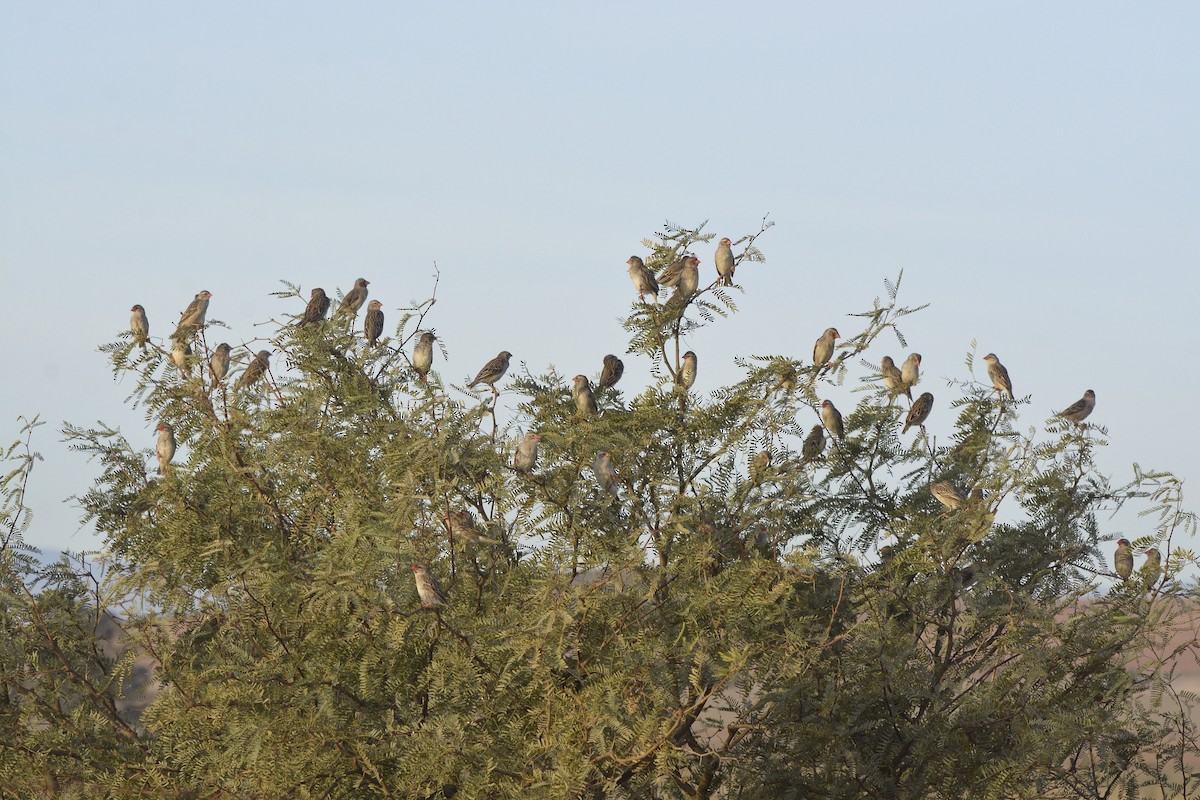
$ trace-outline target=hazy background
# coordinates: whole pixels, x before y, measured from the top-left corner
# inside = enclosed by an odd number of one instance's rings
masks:
[[[944,435],[952,420],[945,378],[967,378],[962,359],[975,338],[981,355],[994,350],[1009,368],[1017,395],[1033,394],[1020,425],[1037,426],[1092,387],[1113,441],[1100,463],[1120,483],[1133,462],[1199,476],[1197,264],[1200,259],[1200,7],[1190,4],[841,5],[785,3],[427,4],[405,3],[0,3],[0,260],[4,281],[0,443],[15,439],[21,414],[47,419],[33,444],[47,459],[35,469],[29,500],[37,514],[29,542],[50,549],[100,546],[67,497],[85,491],[97,470],[59,441],[62,421],[111,423],[150,450],[154,425],[122,404],[133,382],[116,383],[99,345],[126,328],[132,303],[146,306],[153,336],[165,337],[197,290],[214,292],[210,315],[231,325],[209,341],[249,342],[267,329],[253,324],[303,308],[268,296],[283,280],[345,292],[361,274],[393,323],[399,307],[429,295],[435,261],[443,276],[430,322],[449,348],[451,362],[434,361],[446,379],[461,383],[503,347],[532,370],[596,373],[605,352],[624,353],[622,317],[634,296],[623,262],[666,220],[734,237],[755,230],[766,212],[778,225],[759,241],[769,262],[739,270],[741,314],[690,337],[700,359],[699,391],[736,379],[734,355],[787,353],[809,359],[814,339],[829,325],[857,331],[847,313],[865,310],[903,268],[902,302],[933,304],[901,328],[925,359],[925,388],[939,396],[929,430]],[[863,370],[856,366],[848,382],[827,394],[846,411]],[[627,357],[626,393],[645,383],[648,367]],[[1106,527],[1139,536],[1150,526],[1128,515]],[[887,338],[868,358],[904,351]],[[702,275],[712,279],[712,251],[701,249]]]

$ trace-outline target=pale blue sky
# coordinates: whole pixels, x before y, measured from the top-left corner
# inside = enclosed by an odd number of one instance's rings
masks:
[[[948,377],[964,377],[963,357],[973,339],[1008,365],[1018,395],[1034,394],[1021,425],[1035,426],[1092,387],[1113,440],[1101,463],[1119,481],[1133,462],[1200,476],[1196,300],[1200,251],[1200,7],[1189,4],[689,4],[107,3],[0,3],[0,260],[10,298],[2,322],[5,391],[0,399],[0,440],[15,438],[19,413],[49,420],[34,444],[47,457],[33,478],[34,544],[79,549],[97,544],[62,499],[87,487],[95,468],[65,449],[52,427],[104,419],[151,448],[154,428],[121,404],[131,386],[115,384],[98,346],[126,327],[131,304],[146,305],[154,335],[166,335],[193,293],[214,292],[210,315],[231,324],[231,343],[261,334],[252,324],[299,308],[268,297],[281,280],[345,291],[360,274],[388,312],[428,293],[435,260],[444,276],[432,322],[450,349],[451,361],[434,363],[451,380],[468,378],[503,346],[535,371],[596,372],[605,352],[623,352],[622,316],[634,296],[623,263],[666,219],[733,236],[754,230],[766,211],[778,225],[760,241],[769,263],[742,271],[741,315],[693,335],[703,391],[735,378],[735,354],[792,353],[808,359],[814,339],[829,325],[854,329],[846,314],[867,308],[887,277],[906,270],[902,301],[933,304],[903,328],[925,359],[926,387],[942,398],[932,430],[950,429]],[[829,396],[844,409],[853,405],[857,373]],[[646,366],[627,359],[626,391],[647,378]]]

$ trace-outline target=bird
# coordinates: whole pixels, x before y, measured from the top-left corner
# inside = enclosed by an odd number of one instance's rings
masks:
[[[247,367],[237,382],[238,388],[245,388],[251,386],[260,380],[264,375],[269,365],[269,358],[273,351],[263,349],[259,351]]]
[[[422,609],[437,609],[445,606],[447,602],[446,598],[430,572],[427,566],[416,564],[411,566]]]
[[[496,393],[494,384],[502,378],[508,368],[512,354],[507,351],[501,351],[497,356],[488,362],[482,367],[473,381],[466,388],[472,388],[480,383],[487,384]]]
[[[766,472],[770,467],[772,459],[771,453],[767,450],[762,450],[750,461],[749,470],[751,480],[756,483],[761,482]]]
[[[696,280],[698,284],[698,266],[701,262],[698,258],[689,254],[684,254],[664,270],[658,281],[661,286],[668,287],[676,287],[680,282],[685,270],[689,268],[696,271]]]
[[[656,299],[660,288],[652,270],[646,267],[643,261],[640,257],[633,255],[627,261],[629,275],[638,294],[639,300],[644,302],[644,296],[648,294],[653,295]]]
[[[383,332],[384,320],[384,315],[382,311],[382,303],[378,300],[372,300],[368,305],[368,310],[364,320],[364,333],[369,347],[374,347]]]
[[[699,286],[699,274],[698,269],[699,259],[692,257],[686,259],[682,270],[675,285],[676,292],[672,299],[685,300],[691,297],[697,290]]]
[[[689,350],[683,355],[682,364],[676,376],[676,383],[682,386],[685,391],[690,391],[696,380],[698,366],[696,353]]]
[[[530,474],[536,464],[538,452],[538,444],[541,438],[541,434],[530,431],[526,433],[522,441],[518,444],[514,459],[514,470],[523,474]]]
[[[161,421],[155,428],[158,434],[156,444],[156,455],[158,463],[158,474],[163,475],[168,474],[170,464],[175,454],[177,446],[172,425]]]
[[[231,345],[223,342],[219,344],[212,354],[209,361],[210,371],[214,385],[220,383],[228,373],[230,363]]]
[[[948,480],[940,480],[930,484],[929,488],[932,495],[936,499],[944,506],[951,511],[955,510],[962,503],[966,502],[967,498],[955,484]]]
[[[906,433],[910,427],[923,425],[931,412],[934,400],[933,394],[925,391],[910,407],[902,433]]]
[[[1007,394],[1010,400],[1013,398],[1013,393],[1011,381],[1006,367],[1000,363],[997,357],[994,353],[989,353],[983,358],[987,365],[987,373],[992,382],[994,389],[1003,395]]]
[[[802,445],[802,451],[803,461],[806,463],[810,462],[819,456],[824,449],[825,443],[824,428],[820,425],[814,425],[809,434],[805,439]]]
[[[1114,565],[1116,573],[1123,581],[1129,579],[1132,574],[1134,563],[1134,557],[1130,541],[1124,538],[1117,540],[1117,547],[1114,557]]]
[[[149,332],[148,318],[142,305],[134,304],[131,309],[130,329],[133,336],[134,343],[140,345],[143,350],[145,350]]]
[[[180,371],[182,375],[187,376],[188,372],[188,359],[192,354],[192,350],[190,344],[184,340],[180,339],[173,340],[171,358],[172,362]]]
[[[830,327],[825,330],[823,334],[819,337],[814,346],[813,357],[813,364],[815,368],[821,368],[829,362],[833,354],[835,346],[835,340],[841,336],[836,328]]]
[[[911,353],[906,359],[901,367],[902,379],[906,387],[910,387],[919,382],[920,376],[920,366],[922,362],[922,356],[918,353]],[[910,398],[911,400],[911,393],[909,393]]]
[[[413,351],[412,362],[413,367],[423,381],[427,381],[427,376],[432,366],[433,354],[433,343],[437,338],[434,333],[426,331],[422,333],[420,338]]]
[[[460,510],[451,512],[442,519],[453,537],[471,544],[489,544],[493,545],[500,544],[499,540],[485,536],[479,532],[474,517],[467,511]]]
[[[911,402],[912,398],[911,392],[906,385],[901,371],[895,364],[893,360],[890,356],[884,356],[881,362],[881,370],[882,378],[885,388],[893,395],[903,392]]]
[[[598,408],[588,379],[585,375],[579,374],[573,380],[573,394],[578,415],[587,418],[595,418],[598,414]]]
[[[1088,388],[1081,399],[1066,409],[1058,413],[1057,416],[1061,417],[1078,425],[1091,414],[1095,407],[1096,399],[1094,391]]]
[[[827,430],[835,441],[840,441],[844,439],[844,428],[842,415],[831,401],[827,399],[821,403],[821,418]]]
[[[624,365],[620,358],[612,354],[607,354],[603,360],[603,366],[598,385],[599,390],[613,387],[621,379],[624,369]]]
[[[343,297],[342,301],[337,310],[337,314],[341,315],[349,313],[352,316],[356,316],[359,310],[366,301],[368,294],[368,289],[369,281],[363,278],[358,278],[355,282],[354,287]]]
[[[315,324],[323,320],[327,315],[331,302],[323,288],[317,287],[311,290],[310,299],[301,318],[297,323],[298,327]]]
[[[736,267],[734,256],[732,252],[730,239],[726,237],[721,239],[715,252],[714,259],[716,270],[721,280],[722,285],[729,286],[733,285],[733,278]]]
[[[212,294],[206,290],[198,292],[182,314],[172,338],[181,338],[189,335],[204,326],[206,314]]]
[[[1156,548],[1150,548],[1142,552],[1146,556],[1146,560],[1140,570],[1143,583],[1147,588],[1152,587],[1159,579],[1162,572],[1161,559],[1162,559],[1160,551]]]
[[[618,490],[617,485],[620,478],[612,463],[610,453],[605,450],[597,454],[592,466],[597,482],[602,490],[616,496]]]

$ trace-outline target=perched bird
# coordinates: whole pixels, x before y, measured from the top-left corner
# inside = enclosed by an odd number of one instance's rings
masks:
[[[844,439],[844,428],[842,415],[831,401],[827,399],[821,403],[821,418],[827,430],[835,441],[840,441]]]
[[[187,341],[180,339],[174,339],[172,345],[172,349],[171,358],[172,362],[180,371],[182,375],[187,376],[188,372],[188,359],[192,354],[192,349]]]
[[[212,294],[205,289],[197,293],[182,315],[172,338],[182,338],[193,333],[198,329],[204,326],[206,314]]]
[[[772,458],[770,451],[764,450],[758,453],[750,462],[749,469],[751,480],[756,483],[760,483],[771,464]]]
[[[230,364],[231,346],[227,343],[222,342],[218,345],[209,360],[210,372],[214,385],[220,383],[228,373]]]
[[[413,351],[412,362],[413,367],[423,381],[427,380],[427,376],[432,366],[433,354],[433,343],[437,338],[435,334],[427,331],[422,333],[420,338]]]
[[[1091,414],[1095,407],[1096,399],[1094,391],[1090,389],[1086,391],[1081,399],[1066,409],[1058,413],[1057,416],[1062,417],[1078,425]]]
[[[1144,584],[1147,588],[1151,587],[1160,579],[1162,572],[1162,567],[1161,563],[1162,559],[1160,551],[1156,548],[1149,548],[1142,553],[1146,556],[1146,560],[1140,570],[1141,577]]]
[[[494,384],[502,378],[508,368],[512,354],[507,351],[501,351],[498,355],[482,367],[473,381],[466,388],[472,388],[480,383],[487,384],[496,393]]]
[[[920,354],[916,353],[910,353],[901,367],[902,379],[906,387],[910,387],[919,382],[920,376],[920,366],[922,362],[922,358]],[[909,395],[911,399],[911,393]]]
[[[730,239],[726,237],[721,239],[714,255],[714,263],[722,284],[728,286],[733,285],[733,278],[736,267]]]
[[[166,475],[170,469],[169,465],[175,454],[177,446],[172,425],[161,421],[156,427],[157,434],[156,453],[158,464],[158,474]]]
[[[610,354],[604,357],[603,361],[603,365],[598,386],[599,390],[613,387],[621,379],[624,369],[624,364],[616,355]]]
[[[501,543],[496,539],[487,537],[479,532],[474,517],[467,511],[460,510],[449,513],[442,519],[453,537],[471,544],[488,544],[495,545]]]
[[[821,425],[814,425],[808,436],[805,439],[802,445],[802,456],[805,463],[812,461],[820,455],[825,447],[825,441],[824,430]]]
[[[423,565],[411,565],[413,573],[417,591],[422,609],[436,609],[445,606],[447,602],[446,598],[427,567]]]
[[[652,271],[646,267],[642,259],[634,254],[627,261],[629,275],[638,294],[640,302],[648,294],[657,297],[660,287]]]
[[[893,395],[903,392],[911,402],[912,398],[911,392],[906,384],[901,371],[895,364],[893,360],[890,356],[884,356],[881,362],[881,370],[882,378],[885,388]]]
[[[1131,577],[1134,565],[1134,557],[1130,541],[1124,538],[1118,539],[1116,551],[1114,555],[1114,565],[1116,573],[1122,580],[1127,580]]]
[[[536,464],[538,452],[538,444],[541,438],[541,434],[530,431],[526,433],[522,441],[518,444],[514,459],[513,469],[519,473],[530,474]]]
[[[690,391],[696,380],[698,366],[696,354],[692,351],[688,351],[683,355],[682,364],[676,376],[676,383],[682,386],[685,391]]]
[[[349,314],[352,316],[356,316],[359,310],[366,301],[368,294],[368,289],[369,281],[359,277],[355,282],[354,286],[344,297],[337,311],[337,315]]]
[[[325,319],[331,302],[322,287],[313,288],[310,294],[310,299],[301,318],[297,323],[298,327],[315,324]]]
[[[251,386],[262,379],[269,365],[269,358],[272,353],[270,350],[260,350],[252,360],[237,382],[238,388],[245,388]]]
[[[606,451],[601,451],[595,458],[592,467],[598,484],[603,491],[616,495],[618,491],[619,476],[612,463],[610,454]]]
[[[369,347],[374,347],[383,332],[384,320],[384,315],[382,311],[382,303],[378,300],[372,300],[368,305],[368,310],[364,320],[364,334]]]
[[[831,327],[826,329],[822,335],[816,342],[814,346],[813,359],[813,364],[815,368],[820,368],[825,366],[830,360],[834,352],[835,346],[835,340],[841,336],[836,328]]]
[[[148,338],[149,328],[148,320],[143,306],[139,304],[134,304],[131,309],[130,329],[133,336],[134,343],[139,345],[145,351]]]
[[[902,433],[906,433],[910,427],[923,425],[931,412],[934,400],[933,394],[925,392],[916,400],[910,408]]]
[[[598,409],[589,380],[585,375],[580,374],[575,377],[572,391],[574,398],[578,415],[587,418],[595,418],[598,414]]]
[[[698,283],[698,266],[701,262],[698,258],[689,254],[685,254],[666,268],[658,280],[660,285],[666,287],[674,287],[678,286],[684,274],[685,270],[689,268],[695,272],[697,285]]]
[[[676,292],[672,299],[685,300],[691,297],[697,290],[699,286],[699,274],[698,269],[699,259],[692,257],[686,259],[682,270],[675,285]]]
[[[999,362],[997,356],[993,353],[989,353],[983,358],[987,365],[987,373],[992,382],[994,389],[1004,395],[1006,393],[1011,400],[1013,397],[1012,387],[1008,372],[1005,366]]]
[[[936,499],[949,510],[953,511],[960,505],[966,502],[967,498],[955,484],[948,480],[940,480],[930,484],[929,488],[932,495]]]

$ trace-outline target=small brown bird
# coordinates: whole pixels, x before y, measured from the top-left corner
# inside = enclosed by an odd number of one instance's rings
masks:
[[[731,247],[731,240],[727,237],[721,239],[714,255],[714,261],[717,272],[721,280],[722,285],[728,286],[733,285],[733,279],[736,267],[735,260]]]
[[[685,254],[666,268],[658,280],[660,285],[666,287],[674,287],[678,286],[686,270],[694,270],[696,277],[696,281],[698,285],[698,267],[701,262],[698,258],[689,254]]]
[[[771,453],[766,450],[762,450],[750,461],[749,468],[750,479],[755,483],[761,483],[764,477],[771,464],[772,458]]]
[[[269,358],[273,351],[263,349],[259,351],[247,367],[239,379],[236,384],[238,388],[246,388],[251,386],[263,378],[269,366]]]
[[[371,301],[368,305],[368,309],[364,321],[364,335],[367,340],[368,347],[373,347],[377,344],[379,337],[383,334],[384,318],[384,314],[382,311],[382,303],[377,299]]]
[[[1149,548],[1142,553],[1146,556],[1146,560],[1140,570],[1140,574],[1144,585],[1148,588],[1152,587],[1160,579],[1162,572],[1162,557],[1160,551],[1156,548]]]
[[[920,376],[920,368],[922,361],[922,356],[917,353],[911,353],[906,359],[901,368],[902,376],[903,381],[906,387],[910,387],[919,382]],[[911,393],[909,395],[911,399]]]
[[[192,354],[192,350],[189,343],[183,339],[174,339],[172,343],[171,361],[180,371],[185,378],[189,373],[188,360]]]
[[[660,287],[652,271],[646,267],[642,259],[635,255],[627,259],[628,272],[639,297],[639,301],[644,301],[644,296],[648,294],[657,298]]]
[[[592,466],[597,482],[601,490],[614,495],[618,494],[619,475],[613,466],[609,452],[603,451],[596,456]]]
[[[687,351],[682,358],[682,364],[676,376],[676,383],[682,386],[685,391],[690,391],[696,380],[698,367],[697,355],[692,351]]]
[[[417,591],[422,608],[430,610],[444,607],[447,603],[446,597],[425,565],[411,565]]]
[[[998,359],[994,353],[989,353],[983,358],[987,365],[987,373],[992,382],[994,389],[1003,395],[1006,394],[1011,400],[1013,396],[1012,386],[1007,369]]]
[[[227,343],[222,342],[218,345],[210,358],[210,374],[213,380],[214,385],[218,384],[223,381],[228,372],[230,364],[231,346]]]
[[[882,380],[886,389],[893,395],[903,392],[911,402],[912,398],[911,392],[905,383],[902,372],[895,364],[893,360],[890,356],[884,356],[881,363],[881,368]]]
[[[130,329],[133,336],[134,343],[138,345],[145,351],[148,338],[149,330],[148,318],[142,305],[134,304],[131,309]]]
[[[474,517],[467,511],[457,510],[443,517],[443,521],[454,538],[470,544],[486,544],[493,545],[500,544],[499,540],[485,536],[479,531]]]
[[[1096,397],[1094,391],[1090,389],[1086,391],[1081,399],[1066,409],[1056,415],[1079,425],[1093,412],[1096,402]]]
[[[208,306],[212,294],[206,290],[201,290],[194,298],[182,314],[172,338],[184,338],[191,335],[198,329],[204,326]]]
[[[690,298],[697,290],[699,286],[699,274],[698,269],[699,259],[693,258],[687,258],[683,268],[676,283],[676,296],[682,299]]]
[[[932,495],[936,499],[944,506],[951,511],[955,510],[960,505],[966,502],[967,498],[955,484],[948,480],[940,480],[930,484],[929,488]]]
[[[172,426],[164,422],[160,422],[156,427],[157,434],[156,449],[156,455],[158,463],[158,474],[166,475],[170,469],[170,464],[176,452],[177,446]]]
[[[925,392],[916,400],[910,408],[902,433],[906,433],[908,429],[914,426],[921,426],[926,421],[933,407],[934,398],[931,393]]]
[[[823,451],[825,447],[825,439],[824,430],[821,425],[815,425],[805,439],[802,445],[802,455],[804,464],[810,462],[817,458]]]
[[[325,319],[331,303],[323,288],[318,287],[311,290],[310,299],[301,318],[297,323],[298,327],[315,324]]]
[[[841,336],[836,328],[829,327],[825,330],[821,337],[819,337],[814,346],[813,359],[813,364],[815,368],[822,368],[831,360],[835,347],[835,340]]]
[[[821,403],[821,418],[825,427],[836,442],[840,442],[845,438],[843,420],[841,413],[830,400],[826,399]]]
[[[624,364],[616,355],[611,354],[604,356],[603,365],[598,386],[599,390],[613,387],[622,377],[624,369]]]
[[[598,416],[598,409],[589,380],[585,375],[580,374],[574,378],[572,391],[574,398],[578,415],[588,419]]]
[[[480,383],[487,384],[496,393],[494,384],[502,378],[508,369],[512,354],[507,351],[501,351],[498,355],[482,367],[473,381],[466,388],[472,388]]]
[[[437,338],[435,334],[427,331],[422,333],[420,338],[413,351],[412,362],[413,367],[423,381],[427,381],[427,376],[432,366],[433,354],[433,343]]]
[[[536,464],[538,453],[538,444],[541,438],[541,434],[530,431],[526,433],[522,441],[518,444],[514,459],[514,470],[523,474],[530,474]]]
[[[1117,541],[1116,551],[1114,555],[1114,565],[1116,573],[1123,581],[1129,579],[1132,575],[1134,564],[1134,555],[1132,550],[1130,541],[1124,538],[1122,538]]]
[[[369,281],[362,278],[358,278],[355,283],[353,288],[345,295],[337,311],[337,315],[349,314],[355,317],[367,299]]]

